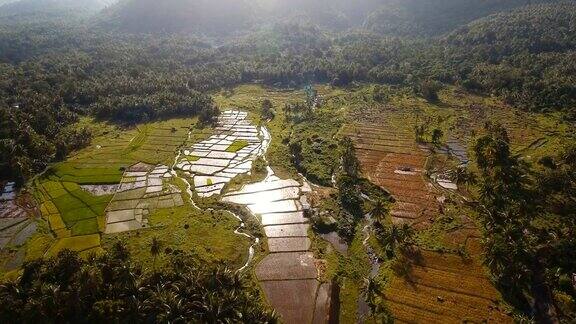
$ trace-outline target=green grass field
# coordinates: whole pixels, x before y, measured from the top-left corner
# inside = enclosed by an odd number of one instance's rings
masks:
[[[130,250],[133,258],[148,268],[153,266],[153,258],[150,253],[150,243],[153,237],[160,239],[164,248],[168,248],[168,253],[172,250],[182,250],[198,256],[202,262],[215,263],[222,261],[232,269],[240,267],[246,261],[248,248],[252,242],[244,236],[234,234],[234,230],[239,226],[239,222],[229,214],[217,211],[201,211],[194,208],[189,202],[189,197],[184,193],[186,204],[180,207],[165,209],[157,209],[149,215],[150,228],[132,232],[103,236],[103,248],[107,249],[119,240],[124,241]],[[180,179],[173,182],[183,190],[184,186]],[[164,253],[157,262],[166,262],[166,254]]]
[[[228,152],[235,153],[248,146],[249,145],[248,141],[244,140],[236,140],[225,150]]]

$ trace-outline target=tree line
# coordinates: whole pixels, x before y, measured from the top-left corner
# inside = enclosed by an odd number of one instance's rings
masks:
[[[559,318],[574,319],[576,315],[572,303],[576,298],[576,289],[572,278],[576,263],[576,220],[576,203],[574,199],[576,192],[576,146],[568,146],[557,155],[542,158],[538,169],[532,168],[511,153],[507,133],[501,126],[488,124],[485,134],[477,139],[474,149],[479,172],[479,183],[482,221],[485,231],[486,262],[503,294],[510,302],[528,315],[533,314],[539,323],[558,322]]]
[[[0,288],[0,322],[5,323],[45,323],[156,323],[160,322],[181,323],[277,323],[275,312],[259,304],[259,292],[236,273],[222,266],[207,267],[182,251],[171,251],[170,262],[164,267],[147,271],[131,261],[129,251],[120,241],[109,252],[99,256],[93,255],[86,258],[79,257],[77,253],[67,250],[62,251],[55,257],[35,260],[24,265],[22,274],[16,281],[1,283]],[[158,255],[161,251],[158,242],[151,244],[151,254]]]
[[[574,22],[576,18],[576,4],[529,6],[509,13],[495,15],[471,24],[441,38],[388,37],[364,31],[329,34],[317,27],[297,24],[278,24],[215,46],[208,42],[191,36],[173,34],[153,35],[110,33],[100,29],[83,27],[75,23],[54,22],[38,24],[28,23],[0,26],[0,108],[7,120],[16,120],[22,130],[14,133],[3,128],[0,164],[5,172],[23,180],[66,152],[89,143],[87,132],[71,129],[77,115],[89,115],[121,123],[135,123],[162,117],[198,115],[204,111],[214,112],[214,104],[206,92],[242,83],[257,82],[280,87],[297,87],[316,82],[345,87],[354,82],[371,82],[409,87],[421,96],[434,97],[434,89],[443,83],[455,84],[472,91],[495,94],[515,106],[536,111],[563,110],[567,118],[574,118],[573,106],[576,102]],[[46,121],[59,121],[41,127],[34,122],[41,116]],[[35,156],[31,161],[26,161],[27,156]]]

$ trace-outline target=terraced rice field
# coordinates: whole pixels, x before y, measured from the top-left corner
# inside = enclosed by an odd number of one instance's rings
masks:
[[[412,99],[398,101],[396,106],[419,106],[435,115],[444,115],[448,124],[445,130],[456,135],[461,140],[467,140],[472,139],[483,130],[486,122],[502,125],[507,131],[513,152],[520,154],[528,161],[537,161],[540,157],[553,154],[556,148],[574,140],[576,135],[569,123],[563,122],[559,116],[553,114],[547,115],[528,112],[513,108],[491,98],[473,95],[468,93],[464,95],[453,88],[449,88],[442,91],[441,97],[442,109],[431,105],[425,105]]]
[[[191,120],[183,119],[181,120],[174,120],[170,122],[156,123],[138,127],[138,132],[135,138],[131,142],[128,148],[128,155],[133,161],[137,161],[155,165],[159,164],[172,165],[174,156],[180,146],[187,140],[190,127],[193,125]]]
[[[100,232],[103,227],[104,221],[104,211],[112,195],[96,197],[80,188],[78,184],[71,182],[62,182],[54,180],[37,181],[35,186],[37,199],[40,203],[40,211],[43,217],[47,220],[51,230],[55,235],[57,240],[56,244],[46,251],[48,255],[55,255],[62,249],[66,248],[81,252],[95,251],[100,245]]]
[[[502,298],[489,280],[479,258],[480,250],[478,232],[471,221],[462,215],[463,227],[446,234],[446,241],[453,246],[464,244],[471,256],[468,260],[454,254],[433,252],[423,250],[419,256],[405,261],[403,266],[408,268],[407,273],[399,272],[394,277],[385,293],[387,305],[397,322],[442,323],[460,323],[468,320],[474,322],[511,322],[510,318],[504,314],[499,302]],[[386,107],[386,112],[374,110],[353,116],[352,120],[359,122],[345,127],[343,133],[353,139],[364,174],[373,182],[390,192],[396,201],[391,211],[391,216],[394,223],[406,222],[423,231],[433,225],[439,213],[439,198],[443,196],[442,189],[433,186],[425,179],[423,172],[429,152],[416,144],[414,132],[417,117],[409,111]]]
[[[223,112],[219,117],[214,134],[208,138],[182,150],[177,160],[176,168],[183,171],[187,176],[193,180],[195,190],[200,197],[208,197],[221,193],[226,184],[238,175],[247,173],[251,170],[254,159],[262,152],[262,139],[267,135],[259,132],[256,126],[251,125],[247,119],[247,113],[233,110]]]
[[[27,200],[22,197],[17,197],[17,190],[14,182],[0,183],[0,272],[5,271],[11,271],[17,269],[22,263],[26,256],[26,250],[25,243],[37,232],[37,224],[34,218],[34,212]]]
[[[25,243],[28,238],[35,232],[37,226],[33,219],[29,217],[27,210],[19,205],[19,204],[16,200],[16,192],[15,183],[9,182],[4,185],[0,185],[0,214],[0,250],[1,250],[9,246],[20,246]]]
[[[439,193],[424,179],[423,174],[428,152],[424,147],[420,147],[416,144],[414,134],[415,117],[408,112],[399,112],[382,116],[379,112],[372,116],[368,115],[358,116],[354,119],[361,123],[348,125],[343,129],[343,134],[349,136],[354,141],[357,153],[364,174],[374,183],[388,190],[395,199],[396,203],[391,212],[393,223],[408,223],[414,225],[424,226],[432,221],[438,209],[437,197]]]
[[[308,237],[309,221],[304,214],[304,209],[308,204],[304,195],[311,190],[308,184],[290,179],[279,179],[269,167],[268,174],[264,181],[244,185],[240,190],[226,193],[220,198],[224,202],[244,206],[261,221],[266,235],[269,253],[256,267],[256,276],[268,300],[286,323],[324,323],[328,321],[328,316],[331,288],[329,284],[321,284],[318,278],[317,261],[310,250],[311,242]],[[184,155],[177,166],[192,177],[197,191],[204,197],[219,194],[226,184],[238,174],[249,172],[253,159],[264,154],[270,143],[271,137],[265,128],[257,129],[246,121],[246,113],[235,111],[227,111],[222,114],[216,129],[217,133],[210,138],[183,151]],[[190,156],[199,158],[190,160]],[[241,144],[236,141],[246,141]]]
[[[124,175],[121,183],[114,197],[106,209],[106,226],[105,233],[108,234],[140,229],[146,227],[148,224],[147,216],[156,209],[161,208],[169,208],[181,206],[184,204],[180,189],[167,181],[172,178],[172,174],[167,166],[162,165],[156,166],[139,163],[128,168]]]
[[[310,250],[311,242],[308,237],[309,221],[304,215],[304,208],[307,204],[304,194],[311,190],[307,183],[301,184],[295,180],[282,180],[271,174],[263,181],[246,185],[241,190],[226,194],[221,200],[245,206],[255,215],[259,218],[264,228],[267,239],[269,254],[256,266],[256,275],[266,296],[271,304],[281,316],[282,320],[287,323],[324,323],[328,322],[331,284],[321,284],[318,279],[319,273],[316,265],[317,261]]]
[[[499,294],[487,278],[484,268],[475,260],[463,260],[458,256],[450,254],[442,254],[424,251],[420,259],[411,266],[410,271],[405,277],[394,279],[385,294],[387,304],[397,322],[442,323],[482,322],[497,323],[512,323],[511,318],[504,314],[503,306],[499,301]]]
[[[184,144],[188,138],[188,133],[193,120],[187,119],[179,119],[147,124],[135,129],[129,130],[112,129],[103,127],[107,130],[95,138],[91,147],[82,150],[65,161],[52,167],[34,183],[36,197],[39,203],[42,216],[48,221],[50,228],[58,240],[47,253],[55,254],[64,247],[83,252],[99,249],[100,243],[100,233],[126,230],[120,224],[129,217],[121,213],[124,209],[134,208],[130,213],[134,221],[145,214],[149,205],[171,207],[181,205],[183,200],[179,194],[175,199],[172,195],[178,193],[172,188],[164,185],[162,178],[169,167],[159,165],[165,170],[157,177],[146,175],[144,181],[138,181],[139,175],[132,176],[124,171],[142,161],[157,164],[162,161],[171,162],[178,147]],[[171,198],[171,203],[163,200],[164,196]],[[164,195],[168,189],[174,191]],[[131,222],[129,228],[135,228]]]

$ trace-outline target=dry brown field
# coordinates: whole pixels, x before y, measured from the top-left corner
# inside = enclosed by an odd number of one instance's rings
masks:
[[[447,246],[465,246],[468,257],[450,253],[439,253],[422,249],[414,256],[405,256],[400,259],[392,279],[385,292],[386,305],[397,322],[418,323],[459,323],[468,321],[476,323],[482,322],[505,323],[513,321],[505,314],[499,292],[494,288],[481,261],[480,235],[474,224],[466,215],[461,215],[461,227],[443,234]],[[392,206],[391,215],[393,223],[408,223],[418,230],[424,230],[433,224],[436,218],[440,215],[438,197],[444,195],[441,191],[429,183],[424,174],[425,165],[430,152],[416,143],[414,127],[418,122],[418,116],[409,110],[400,110],[393,107],[385,107],[378,110],[363,110],[361,114],[352,115],[350,119],[355,121],[344,128],[343,133],[353,139],[364,175],[376,184],[389,191],[396,201]]]

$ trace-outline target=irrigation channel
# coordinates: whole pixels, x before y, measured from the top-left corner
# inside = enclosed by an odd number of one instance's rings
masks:
[[[171,175],[184,181],[191,205],[198,210],[215,211],[211,208],[202,209],[193,201],[195,196],[206,197],[217,196],[220,202],[244,208],[259,221],[265,232],[268,252],[254,268],[256,278],[270,303],[286,323],[328,323],[332,286],[328,283],[321,283],[318,279],[317,261],[311,250],[311,241],[308,236],[309,221],[304,212],[309,206],[305,194],[312,190],[305,178],[291,179],[280,179],[269,165],[265,156],[271,141],[271,136],[267,128],[253,126],[247,119],[247,113],[229,109],[220,115],[213,136],[197,143],[188,143],[192,137],[192,130],[188,134],[187,144],[180,148],[170,169]],[[263,158],[267,172],[265,179],[261,181],[244,184],[239,190],[224,192],[225,187],[232,179],[241,174],[250,174],[253,162],[258,158]],[[253,240],[249,248],[247,262],[236,271],[244,271],[250,267],[253,261],[255,248],[261,241],[244,231],[246,227],[241,217],[228,210],[223,210],[240,221],[240,226],[233,232]]]
[[[252,261],[255,253],[255,247],[260,243],[260,239],[242,231],[244,230],[245,224],[241,217],[234,213],[228,210],[222,210],[238,220],[240,224],[234,231],[235,234],[249,238],[253,241],[248,250],[248,257],[244,265],[237,270],[237,272],[241,272],[248,268]],[[179,149],[172,166],[170,172],[174,177],[181,180],[185,183],[189,201],[192,206],[197,210],[202,210],[195,202],[193,198],[194,194],[192,190],[192,186],[189,180],[179,175],[176,169],[176,167],[182,156],[184,150]],[[270,142],[270,136],[268,130],[263,126],[260,127],[260,136],[262,140],[262,145],[258,153],[258,156],[263,156],[264,158]],[[271,168],[267,166],[268,173],[267,180],[273,173]],[[188,142],[192,135],[192,129],[188,133],[186,142]],[[214,208],[208,208],[203,211],[216,211]]]

